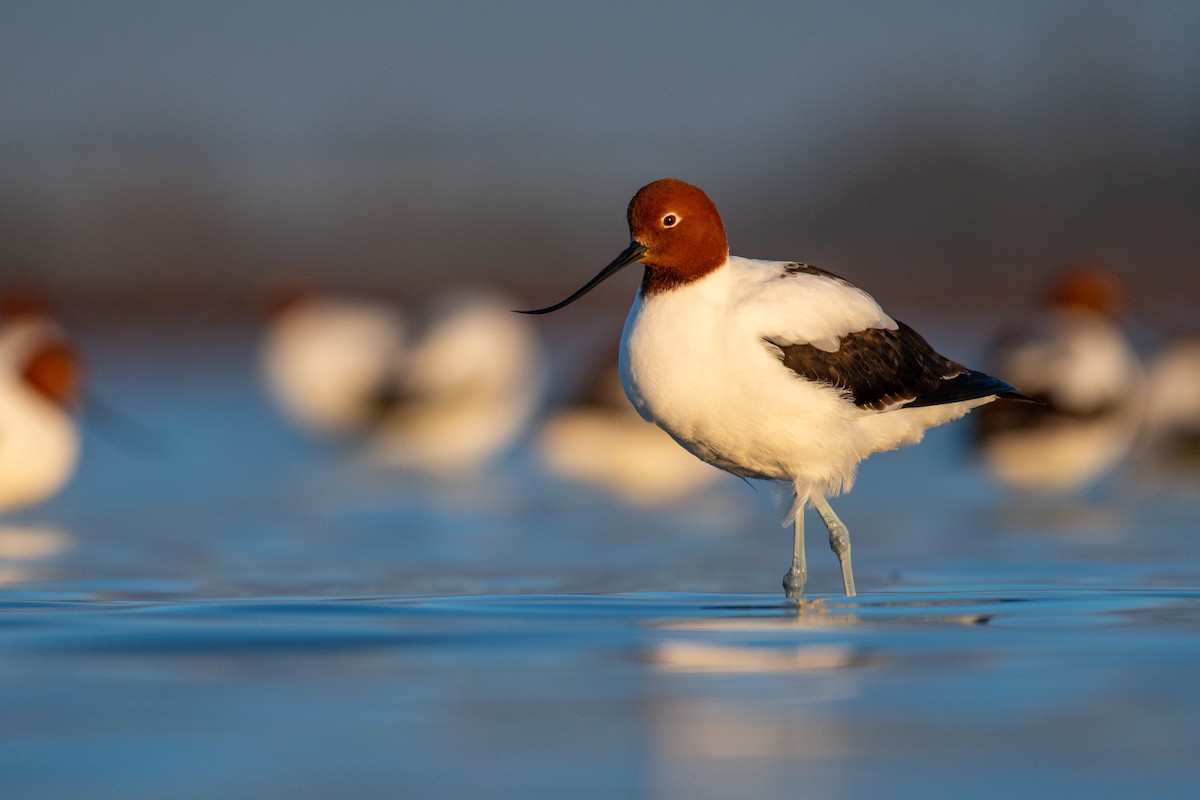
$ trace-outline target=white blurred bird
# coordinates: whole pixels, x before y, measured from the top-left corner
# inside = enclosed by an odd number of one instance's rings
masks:
[[[1147,395],[1140,448],[1142,460],[1160,469],[1189,472],[1200,470],[1200,334],[1176,336],[1152,359],[1147,372]]]
[[[383,411],[367,445],[366,456],[378,464],[437,473],[452,473],[476,469],[514,443],[526,428],[540,403],[544,388],[542,346],[530,322],[511,313],[512,302],[500,293],[481,289],[453,291],[432,302],[426,310],[426,323],[416,330],[380,406]]]
[[[996,404],[982,409],[975,415],[980,453],[987,468],[1000,482],[1018,489],[1051,492],[1076,491],[1114,469],[1129,453],[1137,431],[1143,394],[1143,374],[1139,359],[1115,316],[1122,299],[1122,289],[1112,272],[1096,266],[1083,265],[1068,270],[1051,291],[1046,306],[999,342],[994,371],[1000,378],[1021,386],[1021,391],[1045,404]]]
[[[77,463],[80,449],[80,432],[74,412],[80,394],[81,374],[79,361],[58,325],[37,313],[17,313],[0,320],[0,510],[11,509],[42,501],[54,494],[67,482]]]
[[[339,437],[362,434],[378,422],[381,387],[390,385],[407,343],[405,325],[398,311],[385,303],[362,299],[318,294],[300,295],[283,303],[271,319],[262,346],[262,364],[265,381],[275,401],[292,421],[311,433]]]
[[[556,411],[541,427],[537,440],[538,453],[545,466],[553,473],[569,480],[600,487],[625,502],[637,505],[659,505],[675,503],[711,485],[722,477],[720,470],[692,456],[680,447],[663,430],[640,417],[626,399],[616,362],[592,376],[585,393]]]
[[[524,429],[539,404],[542,390],[540,344],[530,323],[509,313],[510,303],[498,293],[480,289],[449,292],[409,316],[387,303],[326,296],[308,296],[286,305],[271,323],[263,346],[263,369],[272,394],[288,415],[306,429],[333,437],[355,439],[365,459],[377,465],[437,473],[451,473],[477,468],[511,444]]]

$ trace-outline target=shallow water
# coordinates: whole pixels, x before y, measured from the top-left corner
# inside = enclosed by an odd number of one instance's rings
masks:
[[[860,597],[840,598],[835,562],[815,531],[810,537],[810,599],[799,607],[778,591],[790,547],[772,491],[730,479],[684,507],[633,509],[544,475],[524,445],[483,475],[438,481],[370,471],[343,451],[306,442],[279,421],[258,392],[248,328],[220,335],[178,324],[158,332],[111,331],[91,342],[92,375],[105,400],[154,434],[97,419],[79,476],[58,499],[0,522],[0,778],[7,797],[68,798],[583,797],[1194,797],[1200,774],[1200,502],[1191,487],[1165,492],[1125,476],[1082,498],[1031,501],[1000,492],[969,459],[963,426],[935,431],[923,446],[870,460],[854,492],[835,505],[853,533]]]

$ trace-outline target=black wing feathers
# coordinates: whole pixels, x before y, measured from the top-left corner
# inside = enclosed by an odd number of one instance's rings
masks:
[[[939,405],[994,395],[1016,394],[1015,388],[1006,383],[983,373],[973,371],[939,354],[915,331],[902,322],[896,330],[873,328],[843,336],[837,352],[824,351],[810,344],[792,344],[767,338],[768,342],[779,349],[783,365],[806,379],[823,382],[849,392],[856,406],[878,410],[902,403],[909,407]]]
[[[1011,385],[1004,381],[984,373],[972,370],[945,381],[933,392],[920,395],[904,407],[918,407],[954,403],[994,395],[1002,399],[1018,400],[1036,403],[1037,401],[1021,394]]]

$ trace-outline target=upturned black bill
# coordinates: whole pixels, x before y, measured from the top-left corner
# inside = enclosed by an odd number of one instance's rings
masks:
[[[555,311],[568,305],[587,293],[609,277],[628,265],[637,261],[646,253],[646,247],[635,241],[630,244],[624,251],[598,274],[586,284],[567,298],[553,305],[543,308],[531,310],[521,310],[516,313],[533,314],[544,314]]]

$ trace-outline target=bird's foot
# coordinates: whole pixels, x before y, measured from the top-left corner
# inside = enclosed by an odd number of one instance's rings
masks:
[[[793,566],[783,578],[783,585],[786,595],[789,599],[797,599],[801,598],[807,577],[806,570],[796,570]]]

